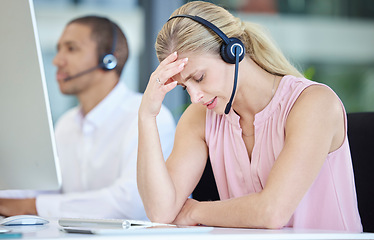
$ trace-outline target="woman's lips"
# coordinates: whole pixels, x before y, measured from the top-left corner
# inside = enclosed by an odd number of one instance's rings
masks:
[[[213,98],[210,102],[203,104],[206,105],[208,109],[212,109],[216,106],[217,102],[217,97]]]

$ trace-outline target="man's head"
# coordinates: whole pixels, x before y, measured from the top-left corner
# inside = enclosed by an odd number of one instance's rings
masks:
[[[91,29],[91,37],[93,41],[97,43],[97,51],[98,59],[104,55],[111,53],[114,47],[114,51],[113,53],[116,57],[118,61],[117,66],[115,70],[119,77],[128,58],[129,52],[126,38],[124,34],[117,24],[116,24],[107,18],[103,17],[93,16],[85,16],[73,20],[68,23],[68,25],[75,23],[80,24],[87,26]],[[113,36],[117,38],[116,40],[113,40]]]
[[[92,89],[92,86],[98,86],[103,79],[109,76],[118,80],[125,64],[128,58],[128,47],[126,38],[118,25],[106,18],[94,16],[85,16],[70,21],[65,28],[61,36],[57,45],[58,52],[53,61],[58,68],[57,75],[57,79],[59,83],[61,92],[65,94],[71,94],[76,95],[88,89]],[[99,62],[102,57],[108,54],[112,54],[116,57],[118,62],[116,67],[108,73],[99,66]],[[116,36],[116,41],[113,41],[113,36]]]

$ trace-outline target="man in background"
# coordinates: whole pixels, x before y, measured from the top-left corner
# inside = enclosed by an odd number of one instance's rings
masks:
[[[56,141],[62,176],[62,190],[58,193],[47,193],[24,191],[3,191],[0,195],[0,215],[8,216],[26,214],[33,214],[45,217],[112,218],[146,219],[145,211],[138,193],[136,181],[136,170],[138,135],[138,110],[142,95],[131,91],[119,80],[129,53],[126,37],[118,25],[106,18],[95,16],[87,16],[72,20],[67,24],[57,45],[57,54],[53,61],[57,68],[57,79],[61,93],[76,96],[80,105],[70,110],[61,117],[55,127]],[[157,119],[165,160],[170,153],[173,145],[175,129],[175,123],[169,110],[163,106]]]

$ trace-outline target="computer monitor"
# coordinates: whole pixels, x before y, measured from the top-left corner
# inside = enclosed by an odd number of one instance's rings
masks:
[[[60,186],[60,174],[54,139],[54,134],[41,54],[33,4],[32,0],[0,0],[0,51],[1,55],[0,64],[0,189],[57,190]]]

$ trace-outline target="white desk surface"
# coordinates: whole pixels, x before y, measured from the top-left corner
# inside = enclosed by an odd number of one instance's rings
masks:
[[[180,232],[176,231],[169,233],[153,231],[148,232],[145,229],[138,232],[134,231],[130,233],[111,235],[74,234],[70,233],[61,232],[57,221],[53,220],[49,224],[36,226],[20,226],[6,227],[15,232],[23,232],[23,239],[58,240],[62,239],[81,240],[92,239],[102,240],[133,239],[140,240],[144,239],[161,240],[169,239],[178,240],[190,240],[192,239],[197,240],[199,239],[208,240],[212,239],[217,240],[255,239],[321,239],[374,239],[374,233],[350,233],[310,230],[296,230],[288,228],[277,230],[245,229],[221,228],[214,228],[212,231],[203,233],[195,233],[191,232],[187,233],[182,231]]]

